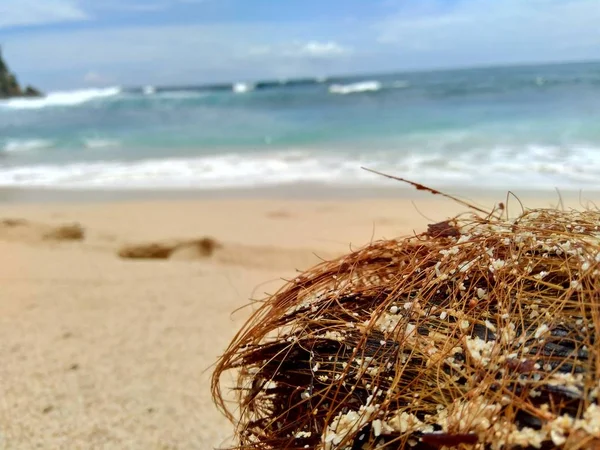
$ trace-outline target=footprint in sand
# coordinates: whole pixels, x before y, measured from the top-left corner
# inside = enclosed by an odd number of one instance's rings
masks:
[[[5,240],[14,241],[38,241],[42,240],[51,241],[82,241],[85,237],[85,230],[81,225],[77,223],[57,225],[51,225],[33,222],[20,218],[5,218],[0,221],[0,238]]]
[[[85,232],[82,226],[78,224],[67,224],[53,227],[43,234],[43,239],[48,240],[67,241],[71,241],[84,240]]]
[[[292,214],[287,211],[283,210],[273,210],[275,211],[271,211],[267,212],[266,217],[273,219],[287,219],[292,217]]]
[[[199,239],[158,243],[149,243],[123,246],[117,253],[121,258],[130,259],[194,259],[210,257],[216,250],[222,247],[221,244],[214,239],[209,237],[205,237]]]
[[[325,259],[331,258],[336,255],[317,255],[314,251],[307,249],[291,249],[266,246],[257,246],[229,243],[225,245],[208,236],[200,239],[188,240],[177,240],[127,245],[118,250],[117,255],[125,259],[151,259],[188,261],[201,260],[209,258],[214,262],[221,264],[240,266],[251,268],[274,269],[284,269],[288,268],[299,269],[309,267]]]

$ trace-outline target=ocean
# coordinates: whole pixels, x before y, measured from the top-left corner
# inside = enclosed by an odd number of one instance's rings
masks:
[[[114,87],[52,93],[41,99],[13,99],[0,102],[0,186],[70,189],[208,189],[264,187],[306,182],[340,186],[369,186],[390,185],[390,181],[360,169],[364,166],[440,188],[449,187],[504,189],[600,189],[600,62],[374,75],[172,87]]]

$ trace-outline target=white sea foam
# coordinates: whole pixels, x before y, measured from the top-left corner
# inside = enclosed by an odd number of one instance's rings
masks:
[[[107,139],[93,138],[84,139],[84,147],[91,149],[98,149],[112,147],[116,147],[120,145],[120,142],[117,140]]]
[[[4,144],[0,146],[0,151],[8,153],[16,153],[21,152],[41,149],[45,148],[49,148],[53,146],[53,142],[51,140],[41,139],[8,139]]]
[[[155,94],[156,90],[154,86],[148,85],[143,88],[143,93],[146,95],[151,95]]]
[[[300,155],[262,156],[251,158],[235,155],[205,158],[150,160],[131,162],[114,162],[110,161],[61,165],[34,165],[0,169],[0,186],[48,187],[74,189],[81,188],[123,188],[127,189],[162,188],[216,188],[264,186],[307,181],[327,182],[334,173],[349,169],[335,161],[329,163]]]
[[[118,95],[122,90],[118,87],[112,87],[101,89],[90,89],[70,91],[64,91],[50,92],[47,96],[38,98],[15,98],[0,102],[0,107],[16,109],[37,109],[49,107],[78,105],[84,103],[97,99],[110,97]]]
[[[246,93],[251,91],[254,89],[254,85],[250,83],[238,82],[233,85],[232,90],[233,92],[238,93]]]
[[[348,84],[334,84],[329,87],[329,92],[333,94],[338,94],[345,95],[354,93],[369,92],[379,91],[382,87],[381,82],[372,80]]]
[[[0,186],[47,187],[70,189],[86,188],[119,189],[169,189],[174,188],[207,189],[241,187],[255,187],[308,182],[340,186],[351,185],[376,185],[401,188],[406,186],[362,170],[362,166],[409,178],[418,173],[418,181],[439,188],[450,187],[516,189],[577,189],[600,190],[600,148],[577,148],[565,154],[554,148],[533,146],[519,151],[507,148],[457,154],[448,157],[441,153],[424,154],[420,152],[410,153],[400,156],[391,152],[365,152],[361,155],[307,152],[302,151],[256,155],[242,155],[234,154],[189,158],[152,159],[128,162],[111,161],[47,165],[32,165],[0,168]]]

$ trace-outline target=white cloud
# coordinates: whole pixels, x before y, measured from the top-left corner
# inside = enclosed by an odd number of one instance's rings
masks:
[[[349,61],[350,49],[328,39],[314,40],[305,36],[313,31],[305,24],[256,24],[153,26],[106,29],[94,29],[10,35],[5,38],[5,54],[12,68],[30,82],[46,89],[61,89],[81,86],[91,67],[99,74],[111,73],[114,83],[128,85],[195,83],[273,78],[286,78],[346,72]],[[56,80],[54,85],[46,80]],[[273,40],[282,43],[273,45]]]
[[[257,58],[267,64],[254,69],[270,70],[275,63],[289,64],[315,61],[321,63],[327,59],[334,60],[341,56],[352,54],[350,49],[332,41],[318,41],[307,39],[293,39],[287,42],[278,37],[283,33],[279,25],[259,24],[243,25],[220,25],[147,26],[110,29],[90,29],[71,32],[52,32],[6,37],[6,52],[11,54],[11,60],[23,70],[52,70],[59,67],[64,70],[96,68],[100,70],[107,65],[125,65],[133,67],[147,67],[150,72],[160,73],[174,67],[198,68],[200,73],[207,73],[213,69],[226,68],[241,70],[248,64],[256,64]],[[291,37],[299,35],[302,26],[285,25]],[[275,39],[284,43],[278,44],[268,44]],[[52,58],[41,57],[52,53]]]
[[[302,55],[319,58],[327,58],[340,56],[346,54],[350,52],[350,50],[333,41],[323,42],[314,41],[310,41],[298,49],[298,53]]]
[[[380,23],[376,27],[378,42],[394,46],[398,51],[410,54],[427,53],[439,55],[446,65],[449,61],[472,64],[502,62],[558,60],[595,58],[600,56],[600,33],[597,28],[600,21],[600,6],[597,0],[572,0],[568,1],[552,0],[502,0],[462,0],[452,6],[440,1],[426,1],[416,4],[404,1],[397,14]]]
[[[311,40],[307,42],[297,42],[269,45],[264,44],[248,48],[248,55],[252,57],[260,57],[269,56],[275,58],[333,59],[342,56],[352,54],[351,48],[343,46],[336,42],[330,41],[318,42],[320,41]]]
[[[18,26],[39,25],[53,23],[73,21],[79,21],[88,19],[88,15],[80,8],[74,0],[0,0],[0,28],[4,28]]]

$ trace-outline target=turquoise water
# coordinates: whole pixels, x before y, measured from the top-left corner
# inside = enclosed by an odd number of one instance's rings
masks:
[[[272,185],[306,181],[341,185],[374,184],[385,182],[359,169],[366,166],[438,186],[468,186],[549,188],[600,188],[600,63],[593,63],[379,75],[345,78],[289,80],[186,87],[113,87],[105,89],[52,93],[44,99],[16,99],[0,102],[0,186],[41,186],[65,188],[204,188]]]

